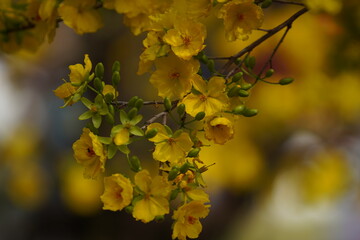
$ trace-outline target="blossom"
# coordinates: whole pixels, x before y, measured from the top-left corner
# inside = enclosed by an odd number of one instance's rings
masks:
[[[227,3],[223,5],[219,12],[219,18],[224,18],[224,24],[226,37],[229,41],[233,41],[239,39],[246,40],[251,31],[260,27],[261,27],[264,18],[262,9],[257,5],[253,3],[253,0],[235,0]]]
[[[130,180],[122,175],[120,174],[114,174],[104,178],[104,187],[105,189],[103,195],[100,197],[102,202],[104,203],[103,210],[110,210],[114,211],[121,210],[130,204],[133,197],[133,188]]]
[[[72,147],[74,152],[74,157],[78,163],[85,167],[84,176],[86,178],[96,178],[100,173],[105,171],[104,167],[106,160],[105,152],[102,144],[99,140],[97,136],[91,132],[88,128],[84,128],[82,134],[78,140],[74,143]]]
[[[101,17],[95,8],[96,0],[65,0],[59,5],[58,12],[61,17],[66,25],[75,30],[78,34],[82,34],[86,33],[95,32],[103,26]]]
[[[215,143],[219,144],[223,144],[234,137],[234,130],[233,123],[228,119],[224,117],[215,117],[207,119],[207,120],[204,126],[205,133],[205,137],[209,140],[213,140]]]
[[[165,178],[161,176],[157,176],[152,178],[147,170],[142,170],[135,175],[135,183],[138,188],[143,192],[143,198],[140,200],[135,202],[133,210],[133,216],[136,220],[140,220],[145,223],[153,220],[156,216],[163,215],[169,213],[169,205],[168,196],[171,190],[171,186],[169,182]]]
[[[122,128],[115,134],[114,139],[114,143],[119,146],[119,145],[123,145],[129,142],[130,137],[130,133],[128,128],[124,127]]]
[[[153,158],[159,161],[164,162],[168,161],[172,163],[177,163],[185,158],[187,152],[192,148],[193,144],[190,138],[188,133],[182,132],[176,136],[173,136],[167,132],[164,126],[159,123],[151,123],[147,129],[148,131],[154,128],[157,128],[158,132],[155,137],[148,139],[156,144],[155,150],[153,153]]]
[[[89,75],[92,68],[92,63],[90,59],[89,58],[88,54],[85,54],[84,59],[84,61],[85,65],[79,64],[71,65],[69,66],[70,72],[69,76],[71,83],[80,84],[85,81],[87,76]]]
[[[108,84],[104,85],[102,92],[102,93],[105,97],[106,94],[111,94],[115,97],[119,96],[118,95],[118,91],[111,85]]]
[[[77,88],[70,83],[71,82],[66,82],[61,85],[56,89],[53,91],[56,96],[66,101],[69,97],[70,97],[75,93]],[[70,105],[74,103],[72,102],[68,104]]]
[[[197,238],[202,230],[202,226],[198,218],[204,218],[208,215],[209,211],[209,205],[205,205],[203,201],[192,201],[184,205],[179,208],[174,212],[173,217],[175,223],[173,227],[173,231],[172,238],[173,239],[177,238],[181,240],[186,240],[186,237],[193,238]]]
[[[173,54],[166,57],[158,58],[155,62],[156,70],[151,76],[149,81],[158,89],[158,95],[163,98],[167,97],[171,99],[178,99],[183,97],[186,93],[190,92],[191,88],[192,82],[201,77],[197,73],[199,69],[200,65],[198,61],[193,59],[189,61],[185,61],[177,57]]]
[[[305,0],[305,3],[308,8],[313,11],[322,11],[327,12],[331,14],[335,14],[339,12],[340,11],[342,7],[342,3],[341,0]]]
[[[192,93],[186,96],[182,101],[186,106],[186,112],[191,116],[195,117],[197,113],[201,112],[205,112],[206,116],[210,116],[216,113],[221,111],[228,106],[228,100],[227,96],[224,92],[225,88],[225,79],[221,77],[216,76],[211,78],[208,82],[202,79],[197,79],[193,84],[194,89],[200,93]]]
[[[172,51],[179,57],[185,60],[189,60],[192,56],[197,55],[200,51],[204,49],[205,45],[203,45],[204,41],[206,37],[206,29],[204,25],[200,23],[189,20],[184,19],[175,22],[174,28],[167,31],[163,38],[164,42],[168,43],[171,47]]]

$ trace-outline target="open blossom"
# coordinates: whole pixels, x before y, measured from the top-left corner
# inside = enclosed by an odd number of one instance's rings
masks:
[[[130,180],[122,175],[120,174],[114,174],[111,176],[104,178],[104,194],[100,197],[102,202],[104,203],[103,210],[110,210],[114,211],[121,210],[130,204],[133,197],[133,188]]]
[[[73,29],[79,34],[95,32],[102,27],[102,20],[100,15],[95,8],[96,0],[65,0],[59,5],[58,12],[61,17],[66,25]]]
[[[206,29],[204,25],[198,22],[191,21],[191,20],[184,19],[178,21],[174,23],[174,28],[167,31],[163,38],[164,42],[168,43],[171,47],[172,51],[179,57],[185,60],[189,60],[193,56],[197,55],[200,51],[204,49],[205,45],[203,45],[204,41],[206,37]]]
[[[251,31],[261,27],[264,18],[262,9],[257,5],[253,3],[253,0],[233,0],[223,5],[219,12],[219,18],[224,18],[224,24],[226,37],[229,41],[233,41],[239,39],[245,40],[248,39],[248,35],[251,34]]]
[[[209,211],[209,205],[205,205],[203,201],[192,201],[184,205],[177,209],[174,213],[172,218],[176,221],[173,227],[173,232],[172,237],[173,239],[177,238],[180,240],[186,240],[186,237],[193,238],[197,238],[202,230],[202,226],[199,220],[200,218],[204,218],[208,215]]]
[[[78,140],[74,143],[72,147],[74,152],[74,157],[77,162],[85,167],[84,176],[86,178],[96,178],[99,174],[105,170],[104,166],[106,161],[106,157],[104,149],[102,144],[99,140],[97,136],[91,132],[88,128],[84,128],[82,134]]]
[[[144,194],[143,199],[139,200],[134,203],[133,216],[136,220],[140,220],[145,223],[152,221],[155,217],[169,213],[169,205],[168,196],[171,190],[171,186],[164,176],[157,176],[151,179],[150,173],[146,170],[142,170],[135,175],[135,184]]]
[[[164,126],[158,123],[153,123],[148,126],[148,131],[154,128],[158,130],[157,136],[148,139],[156,144],[155,150],[153,153],[153,158],[159,161],[164,162],[168,161],[175,164],[184,159],[188,151],[192,148],[193,144],[188,133],[183,132],[177,136],[171,136],[166,130]]]
[[[194,82],[193,87],[200,93],[192,93],[186,96],[182,101],[186,106],[186,112],[191,116],[195,117],[197,113],[201,112],[205,112],[206,116],[210,116],[225,109],[228,104],[228,100],[227,96],[224,92],[225,88],[225,78],[215,76],[211,78],[207,83],[204,79],[199,79]]]
[[[228,140],[232,139],[234,135],[234,131],[233,124],[230,120],[224,117],[214,117],[206,120],[206,122],[204,126],[205,133],[205,137],[209,140],[213,140],[215,143],[219,144],[223,144],[227,142]]]
[[[84,59],[84,65],[80,64],[71,65],[69,66],[70,72],[69,76],[71,84],[72,83],[77,83],[79,84],[85,81],[86,80],[85,77],[89,75],[92,68],[92,63],[90,59],[89,58],[88,54],[85,54]]]
[[[193,59],[186,61],[179,58],[173,54],[168,55],[170,56],[158,58],[155,62],[156,70],[151,76],[149,81],[158,89],[158,95],[163,98],[167,97],[173,100],[181,98],[191,90],[192,82],[201,77],[197,73],[199,69],[200,65],[198,61]]]

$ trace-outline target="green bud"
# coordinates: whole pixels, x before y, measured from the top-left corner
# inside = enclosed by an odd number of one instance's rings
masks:
[[[249,69],[253,69],[255,67],[256,63],[256,58],[253,56],[248,56],[245,60],[245,66],[249,68]]]
[[[105,102],[109,103],[114,99],[114,95],[111,93],[107,93],[104,97]]]
[[[180,173],[184,174],[185,173],[187,172],[190,166],[191,165],[187,162],[181,166],[180,169]]]
[[[112,82],[113,86],[117,86],[119,84],[120,80],[120,75],[118,71],[114,71],[116,72],[113,72],[112,77]]]
[[[164,106],[166,111],[171,111],[172,105],[172,104],[169,98],[167,97],[165,97],[164,100]]]
[[[201,53],[200,59],[199,59],[202,63],[207,64],[209,60],[207,56],[202,52]]]
[[[230,89],[227,94],[229,98],[230,97],[234,97],[238,95],[238,91],[242,88],[238,85],[236,85],[231,88]]]
[[[233,113],[238,115],[242,114],[245,108],[245,106],[243,105],[239,105],[237,106],[233,109]]]
[[[238,92],[238,95],[241,97],[248,97],[249,96],[249,92],[246,91],[242,89],[241,88]]]
[[[182,116],[185,112],[185,104],[181,103],[181,104],[177,106],[177,113],[180,115],[178,116]]]
[[[243,112],[242,113],[243,116],[248,117],[252,117],[257,115],[258,111],[257,109],[251,109],[245,108]]]
[[[243,76],[243,72],[236,72],[238,73],[234,74],[233,78],[232,76],[232,81],[235,82],[239,81]]]
[[[267,8],[272,4],[272,0],[264,0],[261,4],[261,8]]]
[[[157,128],[153,128],[151,129],[147,131],[146,130],[145,137],[145,138],[149,139],[155,137],[157,135],[158,131],[158,130]]]
[[[131,156],[128,160],[130,167],[131,170],[135,172],[139,172],[141,169],[141,164],[139,158],[136,156]]]
[[[199,148],[194,148],[192,149],[188,152],[187,158],[188,157],[197,157],[201,149]]]
[[[99,79],[101,78],[96,77],[94,80],[93,85],[94,83],[94,87],[97,91],[102,92],[103,88],[103,85],[101,80]]]
[[[279,81],[279,84],[282,85],[286,85],[291,83],[295,80],[293,78],[289,77],[288,78],[284,78]]]
[[[97,77],[101,79],[103,78],[104,74],[104,66],[101,62],[97,64],[95,68],[95,73],[96,77]]]
[[[252,86],[252,84],[248,83],[244,82],[246,83],[244,83],[241,85],[241,89],[245,90],[249,90]]]
[[[120,72],[120,62],[119,61],[115,61],[113,64],[112,68],[112,72]]]
[[[130,108],[135,107],[136,101],[140,98],[137,96],[135,96],[131,98],[128,103],[128,107]]]
[[[140,98],[138,99],[137,100],[135,103],[135,107],[139,110],[143,105],[143,101],[144,103],[143,99]]]
[[[174,180],[177,176],[179,172],[179,168],[177,167],[173,167],[170,171],[168,175],[168,180],[170,181]]]
[[[205,112],[198,112],[195,117],[196,120],[198,121],[202,120],[205,116]]]
[[[73,95],[72,100],[74,102],[76,102],[80,100],[82,96],[81,95],[80,93],[77,93]]]
[[[134,207],[132,205],[128,205],[130,206],[125,207],[125,211],[129,214],[132,214],[133,210]]]
[[[127,113],[128,117],[130,120],[134,118],[138,113],[138,109],[135,107],[133,108]]]
[[[113,115],[115,114],[115,110],[113,105],[109,104],[108,107],[109,112],[112,116]]]
[[[270,68],[272,69],[270,69],[266,72],[265,77],[267,78],[271,77],[274,73],[275,72],[274,69]]]
[[[207,65],[208,68],[210,72],[214,73],[215,72],[216,72],[215,68],[215,64],[214,60],[208,60]]]

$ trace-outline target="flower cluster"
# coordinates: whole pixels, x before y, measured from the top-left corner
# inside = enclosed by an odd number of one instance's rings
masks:
[[[228,62],[222,69],[217,69],[214,61],[205,54],[208,29],[205,23],[207,18],[213,14],[223,25],[227,41],[246,40],[253,31],[260,28],[264,20],[263,8],[271,6],[271,1],[235,0],[101,0],[24,0],[22,1],[6,1],[0,5],[4,10],[0,18],[0,35],[8,40],[0,42],[0,49],[6,52],[14,52],[20,49],[35,50],[46,38],[51,42],[54,37],[58,23],[62,22],[79,34],[96,32],[103,26],[100,9],[122,14],[125,23],[135,35],[145,32],[147,37],[143,40],[144,49],[139,58],[138,74],[150,73],[149,81],[156,89],[161,100],[155,101],[145,101],[138,97],[133,97],[128,101],[119,101],[120,62],[113,63],[111,82],[104,77],[104,65],[98,62],[94,67],[88,55],[84,56],[84,64],[77,64],[69,66],[70,73],[68,79],[54,91],[55,95],[64,100],[64,107],[80,102],[88,109],[79,116],[79,120],[90,120],[80,137],[73,145],[74,157],[84,168],[84,178],[93,178],[104,177],[104,193],[100,196],[104,210],[119,211],[124,209],[136,219],[145,223],[160,219],[165,215],[171,213],[174,221],[172,239],[197,238],[202,230],[200,219],[208,216],[210,205],[209,196],[204,192],[205,185],[202,175],[210,167],[202,162],[200,154],[202,148],[211,146],[211,143],[224,144],[233,138],[235,120],[242,116],[251,117],[257,115],[257,110],[245,106],[246,99],[257,82],[265,82],[275,71],[266,65],[260,73],[255,73],[256,59],[250,55],[251,49],[239,56],[227,58]],[[139,139],[153,143],[152,159],[158,166],[158,175],[151,174],[148,169],[143,169],[143,162],[128,146]],[[107,174],[107,162],[115,158],[117,153],[123,154],[128,162],[131,174],[119,173]],[[143,122],[142,108],[146,105],[162,105],[164,110]],[[285,78],[274,84],[286,85],[292,82],[293,78]],[[106,122],[110,126],[107,134],[99,130]],[[288,25],[280,25],[276,32],[285,27],[290,27],[295,17],[289,19]],[[95,96],[92,100],[84,97],[87,91],[92,91]],[[23,33],[19,38],[19,32],[13,29],[20,28]],[[173,124],[168,123],[167,116],[171,117]],[[229,69],[233,63],[236,67]],[[308,10],[304,9],[299,16]]]

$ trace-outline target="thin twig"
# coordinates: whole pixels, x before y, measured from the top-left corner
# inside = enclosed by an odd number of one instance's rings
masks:
[[[293,5],[304,6],[305,8],[305,4],[303,3],[288,1],[277,0],[273,0],[272,2],[282,4],[288,4]]]
[[[227,63],[223,66],[222,70],[223,74],[229,71],[229,67],[240,57],[249,52],[250,52],[256,47],[275,34],[284,28],[292,25],[293,22],[299,17],[308,11],[308,9],[307,8],[303,8],[297,12],[285,21],[276,27],[270,30],[264,35],[246,47],[236,54],[230,57]]]

